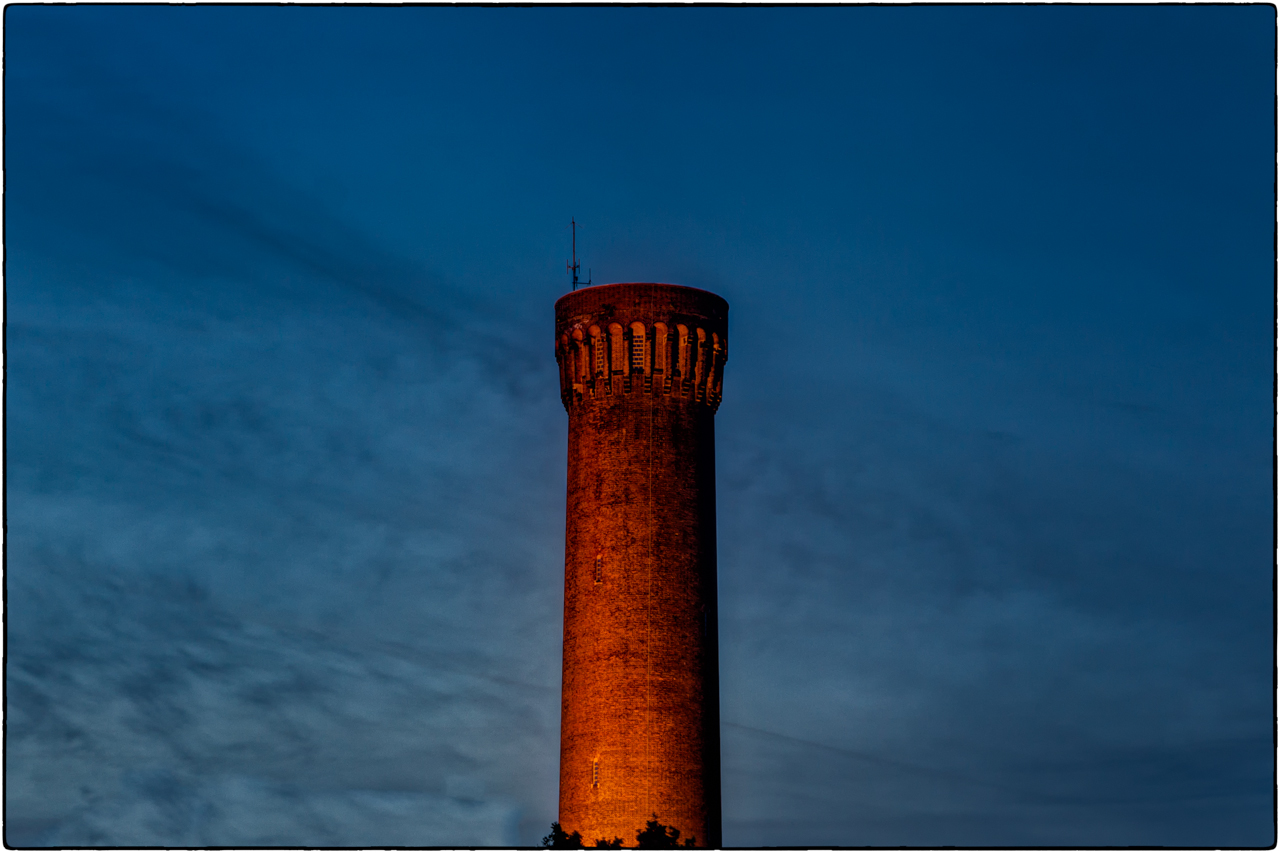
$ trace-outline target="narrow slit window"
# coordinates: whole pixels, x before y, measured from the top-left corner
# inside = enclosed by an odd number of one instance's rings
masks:
[[[603,558],[602,554],[597,554],[594,565],[594,582],[598,585],[603,582]]]
[[[599,784],[599,762],[598,759],[592,761],[591,775],[593,788],[598,788]]]

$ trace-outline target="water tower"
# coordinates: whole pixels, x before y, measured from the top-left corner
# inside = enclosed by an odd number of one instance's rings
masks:
[[[564,296],[556,302],[556,356],[560,369],[562,399],[569,416],[559,822],[568,831],[580,831],[586,844],[620,836],[629,847],[652,814],[703,846],[721,846],[714,423],[727,353],[727,302],[710,292],[669,284],[621,283],[585,287]]]

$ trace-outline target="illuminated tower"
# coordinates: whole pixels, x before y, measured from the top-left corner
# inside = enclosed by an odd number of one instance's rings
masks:
[[[556,304],[556,356],[560,369],[562,399],[569,415],[562,710],[559,819],[566,831],[579,831],[587,844],[617,836],[633,847],[636,833],[653,814],[702,846],[721,846],[714,446],[713,417],[721,398],[722,369],[727,355],[727,302],[710,292],[667,284],[623,283],[588,287],[563,296]]]

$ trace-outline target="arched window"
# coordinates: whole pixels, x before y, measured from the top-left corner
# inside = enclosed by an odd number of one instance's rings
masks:
[[[687,379],[689,375],[689,339],[688,328],[682,324],[677,324],[678,342],[677,365],[678,375],[683,379]]]
[[[722,372],[721,368],[725,360],[724,344],[717,334],[713,332],[712,337],[711,357],[712,361],[708,386],[708,395],[718,397],[721,391]]]
[[[607,374],[607,357],[603,334],[601,330],[598,326],[592,325],[589,330],[594,358],[594,376],[603,376]]]
[[[561,371],[561,389],[571,387],[573,381],[572,377],[573,353],[569,346],[569,338],[567,334],[562,334],[557,345],[556,357]]]
[[[613,322],[609,327],[609,333],[611,349],[610,366],[611,373],[616,374],[624,373],[626,360],[625,345],[622,326]]]
[[[668,373],[668,362],[669,358],[668,347],[668,333],[667,326],[663,323],[659,322],[654,325],[655,334],[653,368],[654,373]]]
[[[706,334],[704,330],[700,327],[696,329],[697,337],[697,347],[696,362],[694,370],[694,383],[695,389],[702,390],[701,386],[706,375],[707,359]]]
[[[587,354],[583,342],[583,334],[580,328],[575,328],[572,333],[571,356],[570,360],[571,380],[576,390],[581,391],[587,375]]]
[[[632,373],[647,373],[649,369],[647,347],[648,341],[645,326],[639,322],[633,322],[630,327],[631,337],[631,364],[630,369]]]

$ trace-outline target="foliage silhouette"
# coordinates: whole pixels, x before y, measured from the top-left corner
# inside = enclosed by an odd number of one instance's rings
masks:
[[[542,846],[547,848],[560,849],[571,849],[584,847],[580,833],[576,831],[570,834],[566,833],[558,822],[552,822],[551,827],[551,833],[542,838]]]
[[[637,847],[647,849],[676,849],[682,847],[693,847],[696,843],[696,837],[691,836],[685,840],[683,844],[679,844],[680,830],[660,823],[655,812],[652,819],[636,833]],[[552,822],[551,833],[543,837],[542,846],[546,848],[563,849],[585,848],[580,832],[566,833],[558,822]],[[623,839],[615,836],[612,841],[602,838],[596,839],[594,847],[598,849],[619,849],[623,847]]]
[[[645,827],[637,832],[637,847],[648,849],[673,849],[681,847],[693,847],[696,843],[696,837],[692,836],[686,839],[682,846],[678,841],[681,833],[679,829],[661,824],[655,812],[652,819],[647,822]]]

